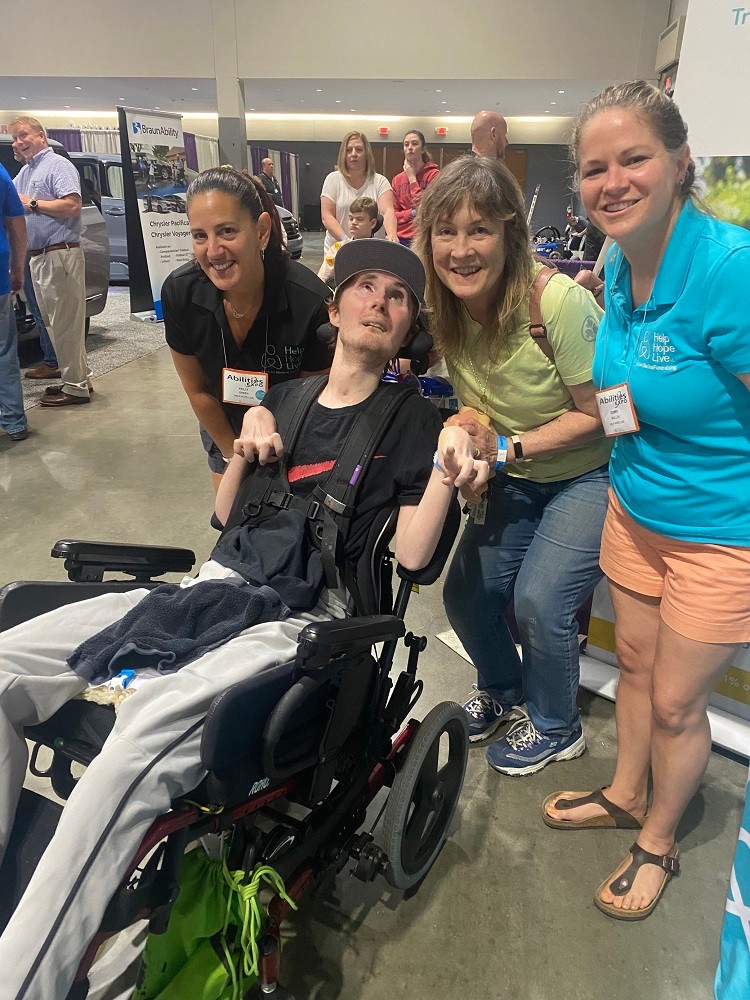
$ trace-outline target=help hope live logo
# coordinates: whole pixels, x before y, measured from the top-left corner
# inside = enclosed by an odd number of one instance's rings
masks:
[[[636,362],[637,367],[650,370],[673,372],[677,370],[674,353],[676,348],[672,345],[669,335],[651,331],[643,331],[638,348]]]

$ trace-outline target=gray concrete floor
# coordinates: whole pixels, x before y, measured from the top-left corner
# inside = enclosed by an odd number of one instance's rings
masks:
[[[710,1000],[725,894],[738,828],[747,767],[713,753],[702,789],[690,807],[680,830],[684,874],[669,886],[661,904],[649,920],[627,926],[596,911],[591,898],[597,884],[616,867],[632,842],[632,834],[617,831],[553,832],[542,824],[538,807],[545,796],[557,788],[598,788],[610,779],[615,753],[613,705],[582,693],[580,697],[589,749],[578,761],[554,765],[530,778],[505,779],[486,768],[482,749],[471,749],[466,783],[450,840],[418,893],[406,900],[380,880],[370,886],[340,875],[319,898],[306,900],[290,925],[283,977],[300,1000],[306,997],[375,1000],[405,990],[413,997],[453,1000],[473,995],[501,1000],[569,1000]],[[49,559],[50,544],[62,537],[138,541],[194,547],[200,561],[209,553],[215,535],[208,523],[214,496],[194,421],[165,348],[97,378],[92,405],[54,411],[35,407],[28,416],[33,435],[20,445],[0,436],[0,584],[16,579],[64,579],[63,565]],[[420,718],[439,700],[464,700],[473,678],[466,662],[432,637],[447,627],[438,584],[412,597],[407,626],[431,638],[420,667],[426,690],[414,713]],[[118,334],[127,338],[127,321]]]

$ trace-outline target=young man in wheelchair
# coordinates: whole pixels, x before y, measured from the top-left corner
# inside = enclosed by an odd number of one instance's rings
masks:
[[[300,629],[312,620],[348,615],[350,594],[332,585],[323,528],[322,554],[310,540],[304,507],[334,465],[358,416],[391,387],[380,387],[384,366],[410,340],[424,292],[424,273],[417,257],[403,246],[367,239],[346,244],[336,257],[337,290],[330,308],[331,324],[339,331],[330,376],[299,424],[290,454],[267,416],[279,417],[293,383],[278,386],[265,398],[266,420],[250,418],[224,476],[216,501],[217,518],[228,526],[208,561],[187,585],[109,594],[56,610],[0,634],[0,860],[8,843],[28,761],[23,727],[40,723],[87,688],[128,664],[121,654],[125,640],[137,662],[152,664],[155,652],[138,643],[140,622],[174,622],[181,640],[157,668],[144,666],[134,692],[122,700],[111,735],[72,792],[55,833],[0,941],[0,1000],[65,998],[84,950],[96,932],[112,892],[153,820],[168,810],[173,799],[196,788],[206,774],[199,755],[204,717],[214,697],[237,681],[273,665],[294,659]],[[488,476],[487,464],[476,460],[469,436],[458,427],[440,431],[440,420],[431,404],[415,394],[404,400],[364,472],[345,535],[343,566],[354,565],[364,546],[367,530],[383,507],[399,508],[394,553],[408,570],[426,565],[434,552],[455,487],[467,482],[480,486]],[[275,510],[254,506],[254,480],[268,472],[256,466],[274,456],[282,458],[292,497]],[[252,604],[257,624],[250,625],[246,607]]]

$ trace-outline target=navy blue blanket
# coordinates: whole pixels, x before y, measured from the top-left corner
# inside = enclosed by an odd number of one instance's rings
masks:
[[[153,667],[163,673],[173,672],[254,625],[286,618],[291,613],[275,591],[265,586],[259,588],[240,581],[208,580],[186,588],[173,584],[160,584],[123,617],[84,642],[68,657],[67,663],[79,676],[93,684],[100,684],[117,675],[121,670]]]

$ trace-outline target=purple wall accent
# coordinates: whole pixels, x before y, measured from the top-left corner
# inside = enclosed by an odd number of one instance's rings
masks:
[[[187,168],[194,171],[198,172],[198,163],[196,143],[196,139],[195,134],[187,132],[183,132],[183,138],[186,164]]]
[[[259,175],[261,171],[261,163],[262,159],[268,156],[268,147],[249,146],[250,158],[250,163],[251,173],[255,175]]]
[[[582,261],[575,259],[569,259],[567,260],[554,260],[553,262],[558,269],[563,273],[573,278],[578,274],[580,270],[592,270],[596,261]]]
[[[80,129],[47,129],[48,138],[55,140],[61,143],[68,152],[82,152],[82,142]]]

